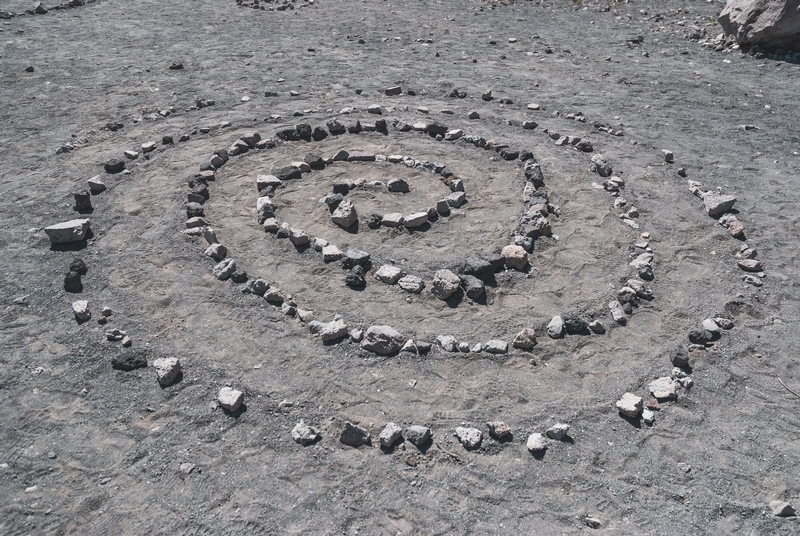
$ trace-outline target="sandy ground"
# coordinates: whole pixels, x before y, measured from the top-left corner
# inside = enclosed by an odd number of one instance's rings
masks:
[[[101,0],[85,6],[2,20],[0,27],[0,246],[3,252],[0,347],[0,532],[7,534],[131,533],[544,534],[794,534],[798,520],[773,517],[767,504],[776,499],[800,502],[797,398],[779,383],[799,392],[797,275],[798,66],[705,48],[685,37],[693,23],[715,36],[719,2],[518,3],[318,0],[314,5],[279,12],[237,7],[234,1],[200,2]],[[413,296],[371,278],[363,292],[346,288],[342,268],[261,231],[255,220],[256,177],[313,152],[328,157],[341,149],[405,155],[446,165],[464,181],[469,203],[421,232],[336,228],[318,201],[336,180],[405,178],[412,188],[406,195],[363,189],[351,195],[361,216],[429,207],[449,191],[435,175],[396,163],[336,163],[287,185],[276,195],[277,217],[340,246],[368,250],[376,266],[390,261],[430,282],[433,272],[506,245],[523,206],[520,161],[505,162],[493,152],[395,130],[284,144],[234,157],[216,173],[205,214],[240,267],[281,287],[324,322],[340,314],[353,328],[386,323],[421,341],[446,333],[471,343],[512,339],[523,326],[536,328],[539,343],[532,352],[453,354],[435,348],[427,355],[376,356],[347,341],[325,346],[297,319],[213,276],[202,238],[184,235],[186,184],[212,152],[255,130],[265,138],[298,123],[374,121],[369,105],[382,105],[384,119],[438,122],[533,153],[542,165],[547,192],[562,214],[549,217],[556,238],[536,240],[529,273],[498,273],[485,303],[444,303],[426,291]],[[646,396],[648,383],[673,369],[667,353],[706,317],[730,315],[736,326],[707,349],[691,352],[694,386],[663,405],[653,426],[622,419],[613,404],[626,391]],[[687,178],[734,195],[748,243],[765,265],[764,287],[745,285],[734,255],[741,247],[687,189]],[[628,266],[644,231],[655,254],[654,300],[638,307],[625,327],[613,327],[606,304],[632,273]],[[592,186],[604,180],[589,169],[591,154],[556,146],[543,130],[589,139],[626,182],[622,195],[640,210],[638,231],[624,225],[609,193]],[[92,240],[75,248],[51,247],[42,228],[75,217],[71,194],[98,173],[109,189],[92,198]],[[152,366],[128,372],[112,369],[111,358],[124,353],[181,359],[185,375],[178,384],[161,389]],[[409,444],[384,452],[376,436],[388,421],[431,426],[434,442],[421,450]],[[609,333],[550,339],[543,330],[553,315],[572,312],[602,320]],[[559,421],[571,424],[568,441],[552,441],[544,457],[528,454],[524,441]],[[215,407],[216,392],[226,384],[244,390],[246,409],[234,417]],[[348,419],[372,431],[374,445],[354,449],[338,443],[339,431]],[[105,174],[103,163],[152,140],[156,151],[125,162],[130,174]],[[75,256],[88,263],[81,294],[64,292],[63,277]],[[323,439],[305,448],[293,443],[290,431],[300,419],[317,427]],[[484,430],[483,446],[467,452],[452,434],[463,423]],[[485,421],[505,420],[514,438],[503,443],[488,436]],[[70,308],[74,300],[87,299],[95,318],[79,325]],[[109,327],[124,329],[134,341],[130,349],[104,339]],[[115,310],[106,326],[96,322],[104,305]],[[29,2],[8,1],[4,11],[29,10]],[[593,127],[596,122],[625,133],[616,137]],[[193,110],[197,99],[214,99],[215,105]],[[662,149],[674,151],[675,163],[665,165]],[[393,84],[404,88],[399,96],[382,95]],[[468,93],[465,99],[447,97],[455,87]],[[585,517],[599,518],[601,529],[588,528]],[[526,119],[540,123],[533,131],[520,127]],[[564,117],[580,111],[586,124]],[[173,107],[169,117],[148,118]]]

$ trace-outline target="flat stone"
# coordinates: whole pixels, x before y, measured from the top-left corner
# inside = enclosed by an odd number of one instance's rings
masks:
[[[706,194],[703,198],[704,205],[708,215],[715,218],[721,216],[732,209],[737,200],[734,196],[718,194]]]
[[[508,344],[506,341],[498,340],[489,340],[483,347],[483,351],[493,354],[503,354],[507,353],[508,349]]]
[[[148,362],[145,355],[132,351],[128,351],[121,354],[118,354],[111,358],[111,362],[112,368],[119,370],[128,371],[147,367]]]
[[[322,248],[322,253],[323,261],[327,263],[332,262],[339,260],[343,257],[343,253],[337,246],[333,245],[327,245]]]
[[[79,321],[85,321],[91,319],[91,312],[88,305],[88,301],[84,300],[79,300],[72,303],[72,308],[75,318]]]
[[[621,414],[633,418],[637,418],[641,412],[643,407],[643,399],[631,393],[625,393],[616,403],[616,407]]]
[[[382,216],[381,224],[387,227],[398,227],[404,224],[405,218],[401,213],[389,213]]]
[[[482,433],[478,428],[458,427],[455,430],[455,435],[464,447],[469,450],[479,447],[482,441]]]
[[[364,151],[353,151],[349,153],[347,161],[353,162],[354,161],[375,161],[375,153],[368,152]]]
[[[428,212],[416,212],[418,213],[413,213],[405,217],[403,224],[406,228],[417,228],[423,225],[428,222]]]
[[[244,392],[228,387],[222,387],[219,392],[217,399],[219,406],[228,411],[235,412],[242,405],[244,398]]]
[[[370,261],[370,254],[364,251],[355,249],[348,249],[345,254],[342,261],[342,268],[349,269],[357,266],[363,266]]]
[[[418,425],[411,425],[405,429],[403,435],[406,440],[417,446],[420,446],[426,443],[431,437],[431,432],[430,428]]]
[[[621,325],[625,325],[627,322],[627,317],[624,310],[622,305],[620,304],[618,300],[613,300],[608,304],[613,320]]]
[[[529,435],[526,445],[528,450],[532,453],[542,452],[548,448],[548,441],[542,434],[538,433],[533,433]]]
[[[364,349],[382,355],[390,354],[399,351],[407,339],[398,330],[386,325],[380,325],[378,326],[370,326],[367,330],[360,346]]]
[[[384,283],[391,285],[396,284],[405,274],[399,267],[387,264],[380,267],[375,273],[375,278]]]
[[[493,276],[495,272],[494,266],[488,261],[484,259],[475,257],[471,257],[466,259],[462,267],[461,272],[462,275],[467,275],[476,277],[482,280],[485,280]]]
[[[444,270],[440,270],[435,273],[431,286],[431,291],[434,296],[441,300],[446,300],[449,298],[459,289],[461,281],[459,277],[451,271],[446,269]]]
[[[290,229],[289,239],[292,244],[297,247],[301,247],[310,244],[311,238],[305,231],[297,229]]]
[[[281,225],[276,218],[268,218],[263,222],[262,226],[265,232],[269,232],[274,233],[278,231],[281,227]]]
[[[349,336],[349,329],[346,323],[342,319],[337,319],[330,322],[323,324],[319,331],[319,335],[322,341],[327,342],[335,341],[343,338]]]
[[[370,444],[371,441],[370,434],[367,430],[348,421],[346,421],[340,435],[340,442],[346,446],[357,447]]]
[[[527,350],[532,349],[537,343],[536,335],[534,329],[530,328],[525,328],[517,334],[512,343],[512,347]]]
[[[547,332],[550,337],[554,339],[558,339],[563,337],[565,332],[564,323],[562,317],[557,315],[552,318],[547,327]]]
[[[87,184],[91,193],[94,194],[98,194],[106,190],[107,186],[101,181],[99,176],[95,176],[87,180]]]
[[[315,428],[306,424],[303,420],[296,424],[291,433],[293,440],[297,443],[305,446],[316,441],[320,436]]]
[[[677,392],[678,384],[671,377],[667,376],[656,379],[649,384],[649,390],[654,397],[660,401],[663,400],[671,400],[677,398]]]
[[[261,192],[263,189],[268,187],[277,188],[281,187],[282,183],[280,179],[274,175],[270,174],[265,175],[261,174],[257,175],[256,182],[258,191]]]
[[[90,228],[90,221],[87,219],[76,219],[54,225],[44,228],[45,232],[53,244],[74,242],[83,240]]]
[[[379,435],[379,440],[381,445],[388,448],[393,446],[402,436],[402,428],[394,422],[389,422],[384,427]]]
[[[736,261],[739,268],[745,271],[750,272],[758,272],[763,271],[763,267],[762,263],[758,260],[754,259],[743,259]]]
[[[410,293],[419,294],[424,288],[424,283],[422,279],[416,276],[412,275],[406,275],[398,280],[398,285],[404,290]]]
[[[158,382],[162,386],[169,386],[176,380],[181,371],[181,365],[178,358],[171,357],[169,358],[160,358],[153,361],[153,366],[157,375]]]
[[[569,431],[570,427],[568,424],[561,423],[557,423],[546,431],[547,437],[557,440],[563,440],[567,435]]]
[[[272,175],[276,177],[281,181],[296,180],[302,178],[302,172],[297,167],[293,166],[287,166],[273,171]]]

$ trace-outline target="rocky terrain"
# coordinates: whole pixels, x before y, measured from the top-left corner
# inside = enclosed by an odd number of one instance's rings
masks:
[[[65,0],[59,6],[7,0],[0,10],[0,119],[0,246],[3,252],[0,347],[0,532],[7,534],[133,533],[535,534],[793,534],[797,532],[800,382],[798,335],[797,197],[800,49],[739,46],[715,22],[724,5],[716,2],[278,1]]]

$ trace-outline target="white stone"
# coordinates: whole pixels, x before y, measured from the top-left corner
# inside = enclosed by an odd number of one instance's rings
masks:
[[[144,153],[146,153],[150,152],[154,150],[156,146],[156,142],[150,141],[152,142],[147,142],[141,145],[141,148]]]
[[[309,426],[301,420],[292,430],[291,434],[294,441],[300,444],[305,445],[312,443],[318,439],[319,435],[314,427]]]
[[[521,349],[528,350],[534,347],[537,343],[535,332],[532,328],[525,328],[517,334],[512,343],[513,347]]]
[[[455,352],[457,349],[457,343],[455,337],[448,335],[440,335],[435,339],[445,351],[451,352]]]
[[[257,175],[256,181],[258,192],[262,191],[264,188],[269,187],[277,188],[281,186],[281,181],[276,176],[269,174],[264,175]]]
[[[181,371],[181,365],[179,359],[172,357],[170,358],[159,358],[153,361],[153,366],[156,372],[158,381],[160,385],[165,386],[171,385],[177,378]]]
[[[482,433],[478,428],[457,427],[455,431],[456,436],[463,446],[467,449],[472,449],[476,448],[481,444],[482,438]]]
[[[418,213],[413,213],[405,217],[403,224],[406,228],[416,228],[421,226],[428,222],[428,216],[427,212],[416,212]]]
[[[441,300],[446,300],[452,296],[460,287],[460,278],[450,270],[440,270],[435,273],[431,288],[432,294]]]
[[[508,349],[508,344],[506,341],[498,340],[490,340],[483,346],[483,350],[488,353],[495,354],[503,354],[507,353]]]
[[[404,221],[404,216],[400,213],[389,213],[384,215],[381,222],[383,226],[392,227],[397,227],[402,225]]]
[[[228,387],[222,387],[219,392],[217,399],[219,406],[226,410],[233,412],[237,410],[241,405],[244,399],[244,392]]]
[[[676,398],[678,385],[670,376],[665,376],[652,381],[649,385],[649,390],[656,399],[672,399]]]
[[[568,424],[562,423],[557,423],[546,431],[546,435],[551,439],[560,440],[564,439],[569,431],[570,427]]]
[[[533,453],[536,452],[540,452],[546,450],[548,446],[548,442],[546,438],[539,433],[532,433],[529,437],[526,445],[528,450]]]
[[[424,287],[424,283],[422,279],[417,276],[411,275],[406,275],[398,280],[399,287],[408,292],[417,294],[421,292]]]
[[[84,300],[80,300],[72,303],[72,308],[74,315],[77,320],[82,321],[89,320],[92,316],[88,306],[88,301]]]
[[[644,423],[649,424],[653,424],[655,419],[655,413],[652,411],[648,409],[644,409],[642,412],[642,418]]]
[[[549,337],[556,339],[561,338],[564,334],[565,329],[563,320],[560,315],[555,315],[551,320],[547,327],[547,332]]]
[[[380,433],[379,438],[381,445],[388,448],[397,442],[402,436],[402,428],[394,422],[389,422],[384,427]]]
[[[319,332],[320,338],[325,342],[337,340],[348,336],[349,331],[348,327],[344,321],[340,319],[336,319],[323,325],[322,329]]]
[[[221,261],[212,269],[212,273],[220,280],[226,280],[230,278],[232,274],[236,271],[236,264],[234,260],[230,258],[226,258]]]
[[[332,262],[339,260],[343,257],[343,253],[337,246],[333,245],[327,245],[322,248],[323,261],[327,263]]]
[[[702,325],[703,329],[704,329],[712,333],[718,333],[720,329],[717,323],[712,319],[708,318],[703,321]]]
[[[329,245],[328,241],[322,238],[316,237],[313,242],[313,247],[316,251],[321,252],[324,247]]]
[[[642,398],[631,393],[625,393],[616,403],[616,407],[621,414],[633,418],[638,417],[642,410],[643,404]]]
[[[405,275],[401,269],[392,265],[387,264],[380,267],[374,274],[376,279],[384,283],[391,285],[397,283],[399,279]]]
[[[617,299],[613,301],[609,302],[608,306],[610,310],[613,320],[620,324],[624,324],[628,321],[622,306]]]
[[[90,227],[90,221],[87,219],[76,219],[46,227],[44,230],[53,244],[61,243],[68,243],[83,240]]]

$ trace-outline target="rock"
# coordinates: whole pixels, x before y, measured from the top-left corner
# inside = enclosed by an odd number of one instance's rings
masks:
[[[548,442],[546,438],[539,433],[533,433],[529,435],[526,445],[528,450],[532,453],[538,453],[543,451],[548,448]]]
[[[402,428],[394,422],[389,422],[383,428],[379,436],[379,440],[382,446],[389,448],[397,442],[402,436]]]
[[[387,187],[389,192],[398,193],[407,193],[410,191],[408,183],[404,180],[400,178],[390,179],[387,183]]]
[[[406,275],[398,280],[399,287],[408,292],[417,294],[421,292],[424,287],[424,283],[422,279],[416,276],[412,275]]]
[[[236,264],[234,260],[230,258],[226,258],[221,261],[212,269],[212,273],[220,280],[226,280],[230,278],[232,274],[236,271]]]
[[[668,150],[664,149],[666,150],[662,150],[662,152],[664,156],[664,161],[667,163],[673,163],[674,161],[674,156],[672,151]]]
[[[63,285],[65,292],[78,293],[82,291],[83,287],[81,279],[81,274],[77,272],[73,271],[69,271],[65,276]]]
[[[745,271],[750,272],[759,272],[763,270],[763,266],[761,262],[755,259],[743,259],[736,262],[739,268]]]
[[[272,304],[279,305],[285,301],[285,297],[281,289],[277,287],[273,286],[269,286],[265,292],[263,297],[267,302]]]
[[[317,170],[324,169],[325,165],[324,159],[320,156],[313,153],[308,153],[304,158],[304,163],[308,164],[309,168]]]
[[[485,286],[483,282],[475,276],[467,275],[460,276],[462,286],[467,297],[473,300],[478,300],[485,295]]]
[[[375,161],[375,153],[364,151],[351,151],[347,159],[349,162],[358,161],[365,161],[363,162]]]
[[[274,175],[270,174],[259,174],[256,179],[256,183],[258,191],[260,192],[266,188],[271,188],[276,189],[281,187],[282,183],[280,179]]]
[[[348,327],[344,321],[340,319],[339,319],[323,324],[319,332],[319,336],[323,342],[328,342],[338,340],[348,336],[349,332]]]
[[[431,291],[434,296],[441,300],[446,300],[449,298],[459,289],[461,281],[459,277],[451,271],[444,269],[436,272],[431,285]]]
[[[517,334],[512,343],[512,347],[527,350],[532,349],[537,343],[536,337],[534,329],[530,328],[525,328]]]
[[[406,440],[417,446],[421,446],[427,442],[431,437],[431,432],[430,428],[418,425],[411,425],[404,430],[403,435]]]
[[[398,227],[402,225],[404,221],[404,216],[400,213],[389,213],[382,216],[381,220],[381,224],[387,227]]]
[[[483,351],[493,354],[503,354],[507,353],[508,349],[508,344],[506,341],[498,340],[489,340],[483,347]]]
[[[420,227],[428,222],[428,212],[418,212],[410,214],[404,218],[403,225],[407,228],[416,228]]]
[[[357,447],[370,444],[371,442],[370,433],[365,429],[351,423],[352,422],[346,421],[340,435],[340,442],[346,446]]]
[[[734,37],[740,45],[760,45],[767,48],[785,47],[790,48],[800,42],[800,3],[796,0],[729,0],[717,20],[726,35]]]
[[[455,430],[455,434],[460,442],[466,449],[471,450],[480,446],[482,439],[482,433],[478,428],[457,427]]]
[[[651,425],[654,423],[655,419],[655,414],[652,410],[648,409],[643,409],[642,414],[642,419],[645,424]]]
[[[734,219],[728,224],[727,229],[730,235],[735,238],[741,238],[744,234],[744,228],[742,223],[738,219]]]
[[[625,393],[616,403],[616,407],[621,414],[631,418],[637,418],[641,412],[643,407],[643,399],[631,393]]]
[[[72,303],[72,308],[75,318],[79,321],[84,321],[89,320],[92,316],[88,305],[88,301],[84,300],[80,300]]]
[[[448,352],[453,352],[457,351],[457,343],[455,337],[447,335],[438,335],[436,341],[441,345],[442,349]]]
[[[471,257],[466,259],[460,273],[465,276],[473,276],[482,280],[485,280],[493,276],[495,272],[495,268],[488,260],[474,257]]]
[[[584,333],[588,328],[588,323],[576,315],[572,314],[564,314],[562,318],[566,332],[569,334],[577,334]]]
[[[87,180],[87,184],[91,193],[94,195],[98,194],[106,190],[107,186],[100,180],[100,176],[96,176]]]
[[[219,406],[228,411],[235,412],[242,405],[244,398],[244,392],[228,387],[224,387],[219,390],[217,401]]]
[[[396,352],[402,347],[406,340],[402,334],[390,326],[383,325],[371,326],[366,331],[364,340],[361,343],[361,347],[366,350],[382,355],[386,355]]]
[[[46,227],[44,230],[53,244],[66,243],[80,241],[84,239],[90,227],[90,221],[87,219],[76,219]]]
[[[769,503],[769,506],[771,510],[773,515],[779,517],[791,517],[795,515],[796,511],[794,507],[787,502],[778,500],[774,500]]]
[[[606,328],[600,321],[596,320],[591,322],[590,322],[588,326],[591,331],[596,334],[602,334],[606,333]]]
[[[345,281],[346,285],[352,288],[361,288],[366,285],[366,281],[364,275],[364,269],[359,265],[355,265],[351,270],[349,274],[345,277]]]
[[[468,118],[471,119],[480,119],[480,113],[474,110],[471,110],[468,114]]]
[[[386,264],[380,267],[375,273],[375,278],[384,283],[392,285],[398,282],[399,279],[406,274],[399,268],[395,266]]]
[[[554,316],[549,323],[547,327],[547,332],[550,337],[554,339],[558,339],[564,336],[565,329],[563,320],[561,316]]]
[[[609,177],[613,173],[613,169],[607,159],[601,154],[597,153],[591,159],[593,166],[597,172],[601,177]]]
[[[733,207],[737,200],[734,196],[717,194],[706,194],[703,198],[705,209],[709,216],[717,218],[730,211]]]
[[[106,172],[111,174],[118,173],[124,170],[125,166],[125,161],[118,159],[114,159],[112,158],[105,163],[104,168]]]
[[[342,267],[345,269],[349,269],[358,265],[364,267],[370,260],[370,254],[364,251],[353,249],[348,249],[345,253],[342,262]]]
[[[492,91],[491,89],[483,92],[483,94],[481,96],[482,100],[487,101],[493,100],[492,99]]]
[[[90,192],[87,189],[72,193],[75,201],[75,205],[73,206],[73,210],[80,212],[84,211],[88,211],[92,209]]]
[[[186,205],[187,218],[200,217],[204,216],[204,209],[202,204],[195,202],[188,202]]]
[[[116,342],[120,341],[126,337],[126,332],[116,328],[109,330],[105,332],[106,339],[112,342]]]
[[[598,529],[602,527],[602,522],[600,519],[592,517],[586,517],[584,520],[584,524],[590,528],[593,529]]]
[[[302,420],[296,424],[291,433],[292,438],[295,442],[305,446],[316,441],[320,437],[315,428],[305,424]]]
[[[719,333],[720,329],[716,322],[712,319],[708,318],[703,321],[702,325],[703,329],[704,329],[712,333]]]
[[[445,198],[449,206],[456,208],[461,207],[466,201],[466,196],[464,192],[458,191],[452,193]]]
[[[689,331],[688,336],[689,341],[694,344],[704,345],[712,341],[713,338],[713,334],[703,329],[694,329]]]
[[[459,342],[457,346],[459,352],[468,353],[471,351],[470,346],[468,342]]]
[[[723,317],[716,317],[713,319],[720,329],[729,330],[734,327],[734,323],[730,319]]]
[[[486,423],[487,426],[491,435],[499,439],[508,436],[511,432],[510,428],[506,424],[505,422],[497,421],[491,421]]]
[[[332,214],[331,217],[332,222],[338,225],[344,229],[351,227],[356,222],[358,217],[354,206],[351,200],[345,197],[337,207]]]
[[[208,246],[204,252],[208,256],[216,260],[220,261],[226,257],[227,253],[227,249],[223,244],[215,243]]]
[[[296,180],[302,178],[302,172],[297,167],[293,166],[285,166],[287,167],[280,168],[274,171],[272,175],[276,177],[281,181]]]
[[[148,362],[144,354],[133,351],[126,351],[111,358],[111,362],[112,368],[119,370],[128,371],[147,367]]]
[[[258,223],[262,224],[268,219],[274,217],[274,206],[272,202],[268,196],[260,196],[257,200],[257,215]]]
[[[323,261],[327,263],[332,262],[339,260],[343,257],[343,253],[341,251],[337,246],[333,245],[327,245],[322,248],[322,253]]]
[[[613,300],[608,304],[613,320],[621,325],[625,325],[627,322],[627,317],[625,311],[623,307],[618,300]]]
[[[570,427],[568,424],[561,423],[557,423],[546,431],[546,435],[550,438],[556,440],[562,440],[566,437]]]
[[[670,349],[669,354],[671,363],[676,367],[682,368],[686,368],[689,363],[689,358],[688,354],[686,350],[682,345],[679,345]]]
[[[656,379],[649,384],[649,389],[651,393],[658,401],[667,400],[672,400],[677,398],[677,390],[678,384],[671,377],[667,376]]]
[[[161,358],[154,360],[153,364],[159,384],[163,387],[171,385],[178,377],[181,372],[181,365],[179,359],[172,357],[170,358]]]
[[[268,284],[262,279],[250,279],[245,284],[242,289],[242,293],[251,293],[263,297],[266,292],[268,288]]]
[[[528,266],[528,255],[524,248],[518,245],[507,245],[502,248],[501,253],[502,256],[505,260],[505,264],[510,268],[515,270],[522,271]]]
[[[289,239],[291,243],[295,246],[299,248],[310,244],[311,238],[305,231],[297,229],[290,229]]]
[[[574,145],[577,150],[584,152],[593,152],[593,145],[590,141],[586,140],[582,140],[575,143]]]

